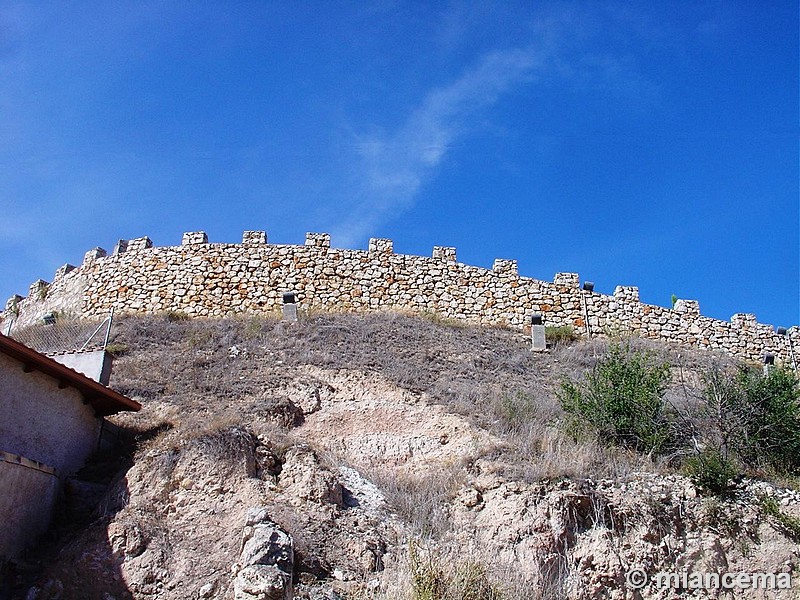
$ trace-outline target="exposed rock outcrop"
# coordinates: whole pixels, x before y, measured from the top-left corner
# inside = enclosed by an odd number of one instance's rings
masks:
[[[239,560],[240,568],[233,581],[234,600],[291,600],[293,585],[294,549],[290,536],[269,519],[265,508],[255,508],[248,511],[242,542],[242,550]]]

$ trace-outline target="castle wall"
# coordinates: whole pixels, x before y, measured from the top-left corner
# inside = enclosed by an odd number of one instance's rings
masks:
[[[701,316],[697,302],[680,299],[672,309],[640,303],[637,287],[618,287],[612,296],[581,290],[577,273],[557,273],[552,283],[518,275],[516,260],[497,259],[491,270],[458,263],[455,248],[435,247],[431,257],[394,254],[391,240],[371,239],[368,250],[331,249],[328,234],[308,233],[305,245],[268,245],[265,232],[245,232],[241,244],[209,243],[205,232],[184,233],[181,247],[154,247],[148,238],[120,241],[110,256],[99,247],[87,253],[81,267],[62,266],[51,283],[35,281],[26,298],[11,298],[2,317],[18,326],[33,323],[49,312],[88,316],[106,316],[109,311],[141,313],[181,311],[191,316],[218,317],[245,313],[258,314],[279,312],[283,291],[294,291],[301,310],[400,310],[435,313],[441,317],[485,325],[502,325],[524,330],[533,313],[541,313],[546,326],[572,326],[581,334],[631,333],[690,346],[719,350],[752,361],[760,361],[765,353],[775,354],[777,361],[791,362],[789,339],[800,350],[800,328],[792,327],[785,336],[777,334],[770,325],[759,324],[752,314],[737,314],[728,322]]]

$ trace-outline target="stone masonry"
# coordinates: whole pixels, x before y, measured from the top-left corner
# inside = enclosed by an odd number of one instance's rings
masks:
[[[0,314],[0,330],[6,331],[10,320],[15,328],[33,323],[49,312],[75,316],[106,316],[113,307],[117,313],[156,313],[179,310],[193,317],[219,317],[240,314],[279,314],[283,292],[294,291],[300,312],[312,310],[394,310],[427,313],[464,322],[529,330],[531,314],[542,314],[545,326],[570,326],[583,335],[634,334],[689,346],[717,350],[752,361],[761,361],[765,353],[773,354],[778,362],[791,362],[790,339],[794,348],[800,349],[800,327],[791,327],[786,335],[778,335],[771,325],[759,324],[752,314],[735,314],[729,322],[701,316],[697,301],[679,299],[672,309],[640,303],[637,287],[618,286],[612,296],[582,290],[577,273],[557,273],[551,283],[518,275],[516,260],[496,259],[492,270],[458,263],[454,247],[435,247],[431,257],[395,254],[391,239],[371,239],[367,251],[331,248],[328,233],[307,233],[304,245],[269,244],[263,231],[246,231],[241,244],[209,243],[205,232],[186,232],[179,247],[154,247],[148,237],[119,241],[111,255],[101,248],[90,249],[79,268],[68,264],[58,269],[51,284],[41,279],[32,284],[27,297],[13,296]]]

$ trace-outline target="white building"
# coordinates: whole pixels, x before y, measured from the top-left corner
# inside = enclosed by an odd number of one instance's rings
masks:
[[[8,559],[17,556],[47,529],[63,479],[76,473],[84,464],[89,455],[96,450],[102,436],[104,417],[122,411],[139,411],[141,405],[94,380],[0,333],[0,516],[0,566]]]

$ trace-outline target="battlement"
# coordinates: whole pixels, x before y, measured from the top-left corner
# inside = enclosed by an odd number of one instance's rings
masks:
[[[175,310],[197,317],[218,317],[242,313],[261,314],[279,312],[284,291],[291,290],[297,295],[300,310],[399,310],[436,313],[446,318],[487,325],[503,325],[521,330],[529,328],[531,315],[540,314],[546,326],[569,326],[582,335],[630,333],[689,346],[719,350],[743,358],[760,361],[765,353],[774,355],[778,361],[791,362],[792,344],[800,343],[800,328],[794,327],[779,335],[772,326],[758,323],[754,315],[739,313],[724,321],[702,316],[696,300],[679,299],[669,308],[641,303],[637,286],[617,286],[611,296],[595,292],[591,283],[581,287],[578,273],[557,273],[551,282],[520,276],[516,260],[497,258],[490,269],[458,263],[456,247],[435,246],[430,256],[395,254],[392,239],[370,238],[367,250],[332,249],[329,233],[307,233],[303,245],[268,243],[265,231],[244,231],[241,243],[210,243],[205,231],[184,232],[179,246],[154,246],[148,236],[118,241],[110,254],[100,247],[87,251],[80,266],[65,264],[57,270],[51,282],[39,279],[30,286],[27,297],[16,295],[9,299],[0,315],[4,329],[31,324],[50,313],[104,317],[112,308],[119,313],[156,313]]]

